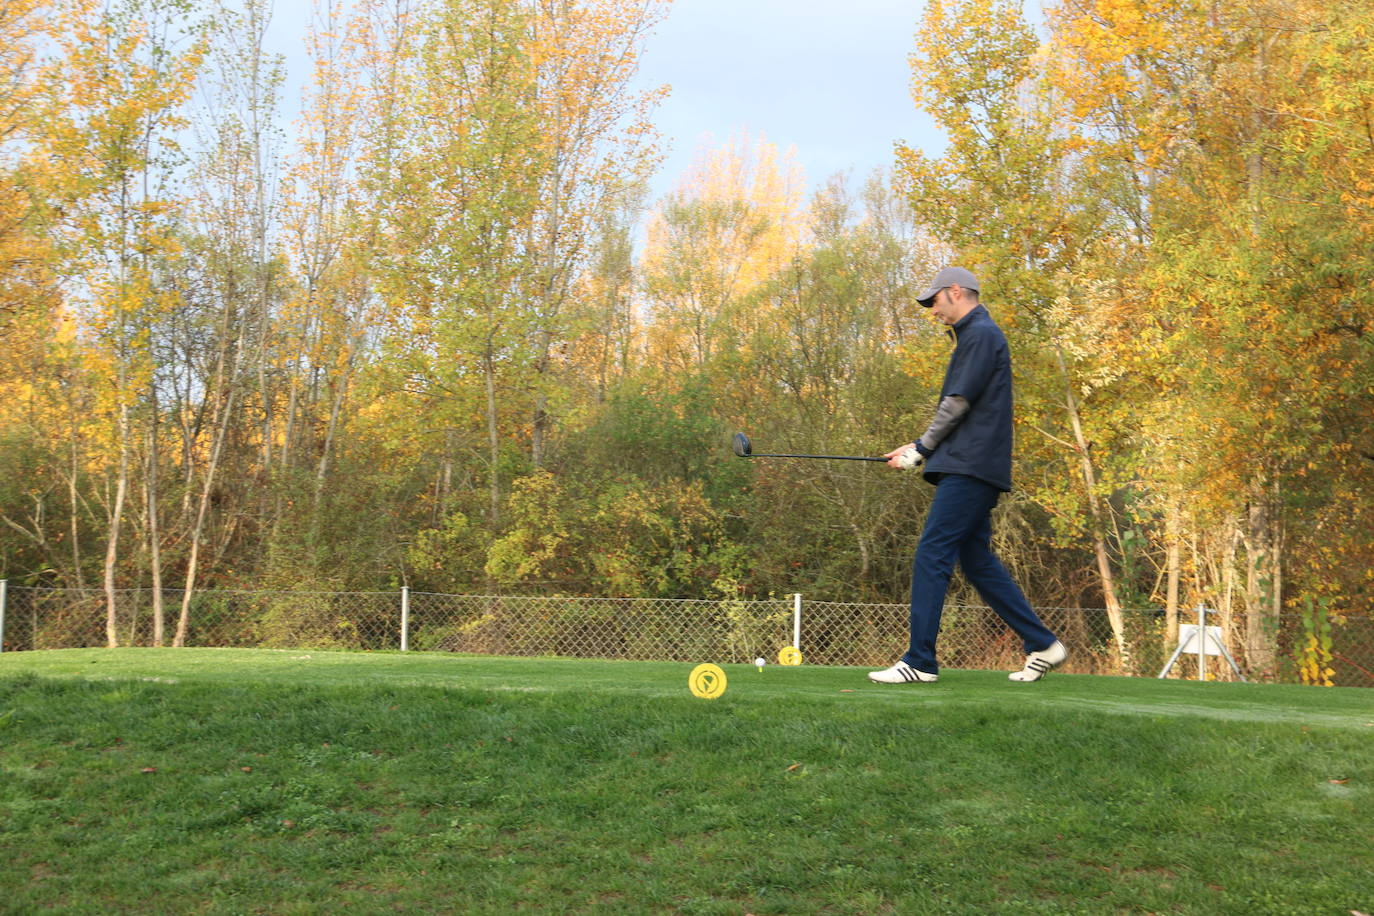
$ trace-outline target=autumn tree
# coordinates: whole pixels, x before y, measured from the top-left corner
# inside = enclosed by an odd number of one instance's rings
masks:
[[[171,228],[171,175],[179,150],[175,132],[186,123],[178,112],[189,96],[204,53],[204,42],[188,22],[189,4],[175,1],[148,3],[130,0],[110,7],[76,4],[61,11],[54,40],[62,65],[53,72],[55,126],[44,150],[63,175],[78,176],[70,191],[60,232],[64,272],[72,279],[96,344],[86,352],[100,385],[98,410],[109,418],[108,437],[113,492],[108,503],[104,577],[107,605],[106,634],[109,645],[116,645],[116,577],[137,442],[136,425],[152,375],[148,328],[175,303],[175,291],[160,288],[156,281],[156,260],[177,247]]]
[[[28,157],[12,153],[0,158],[0,173],[5,176],[0,188],[0,330],[16,354],[35,355],[51,325],[57,303],[52,278],[43,267],[48,260],[44,237],[35,220],[43,199],[35,199],[35,185],[52,176],[33,174],[42,164]],[[0,11],[0,98],[0,141],[7,150],[20,150],[25,140],[34,141],[43,135],[45,118],[41,100],[40,47],[47,34],[46,22],[38,2],[7,3]],[[20,359],[7,364],[6,369],[19,370]]]
[[[358,163],[363,151],[365,131],[388,123],[383,112],[375,122],[365,117],[369,80],[390,78],[397,58],[384,51],[388,26],[406,30],[408,11],[368,3],[349,12],[339,0],[317,2],[308,43],[314,69],[282,198],[282,245],[295,279],[274,318],[273,337],[278,342],[271,355],[273,374],[285,380],[272,392],[279,418],[264,449],[263,462],[273,482],[274,504],[270,512],[274,565],[280,563],[282,577],[313,580],[329,562],[329,487],[346,440],[359,378],[370,355],[368,327],[382,320],[383,312],[368,265],[378,237],[377,221],[369,218]],[[395,144],[384,127],[373,135],[385,150]],[[309,506],[308,519],[299,519],[302,506]]]
[[[532,383],[534,399],[530,447],[533,466],[544,464],[548,436],[555,420],[550,401],[567,385],[555,383],[556,352],[576,337],[584,319],[596,320],[586,309],[576,309],[575,286],[590,265],[597,225],[618,208],[626,192],[644,179],[657,159],[649,116],[664,90],[635,90],[634,83],[647,32],[663,17],[667,4],[661,0],[533,0],[528,15],[530,66],[534,74],[533,99],[542,163],[527,247],[534,253],[531,281]]]
[[[276,149],[280,148],[274,113],[281,80],[281,64],[263,51],[270,11],[259,0],[247,0],[239,10],[221,9],[216,28],[208,108],[200,126],[209,143],[199,156],[186,210],[188,244],[196,254],[189,294],[200,322],[207,363],[188,388],[191,398],[177,399],[186,495],[182,520],[186,545],[181,603],[172,644],[186,644],[206,541],[214,533],[222,541],[232,529],[227,518],[218,520],[210,512],[217,488],[223,485],[231,437],[257,442],[267,455],[271,455],[273,398],[266,380],[274,312],[281,282],[274,243],[276,224]],[[243,407],[256,399],[258,428],[252,430]],[[217,521],[226,523],[215,533]]]
[[[1360,186],[1345,170],[1361,111],[1346,90],[1359,80],[1344,69],[1346,86],[1311,75],[1349,62],[1364,15],[1353,6],[1263,5],[1241,9],[1169,1],[1112,8],[1066,2],[1052,15],[1057,47],[1051,76],[1083,129],[1088,155],[1103,175],[1114,175],[1122,212],[1132,212],[1136,238],[1147,243],[1120,286],[1135,290],[1122,298],[1123,361],[1153,380],[1159,405],[1141,431],[1155,447],[1167,448],[1172,459],[1146,471],[1174,508],[1191,502],[1194,520],[1211,519],[1220,529],[1204,537],[1218,552],[1192,564],[1198,592],[1218,601],[1227,621],[1235,592],[1244,594],[1243,649],[1253,672],[1270,677],[1278,671],[1277,638],[1292,545],[1289,518],[1299,504],[1306,511],[1330,498],[1328,464],[1361,473],[1353,441],[1329,435],[1332,392],[1358,393],[1363,364],[1358,356],[1369,319],[1357,290],[1365,259],[1352,247],[1351,192]],[[1173,508],[1168,533],[1171,571],[1184,519]],[[1233,588],[1235,563],[1242,564],[1243,585]]]
[[[6,533],[21,544],[4,551],[0,563],[55,572],[75,565],[69,576],[81,583],[79,538],[70,537],[71,558],[64,556],[57,539],[65,532],[52,526],[62,500],[48,470],[61,462],[60,448],[42,431],[57,425],[56,381],[61,362],[54,350],[54,338],[70,338],[70,322],[63,322],[63,304],[53,266],[53,251],[45,229],[46,191],[61,179],[42,158],[30,151],[43,143],[48,125],[41,49],[51,34],[43,3],[15,2],[0,8],[0,157],[0,336],[5,342],[7,357],[0,369],[0,431],[7,459],[0,473],[5,482],[0,500],[0,520]],[[77,514],[68,502],[72,528],[65,534],[79,534]]]
[[[612,0],[589,2],[473,1],[439,4],[424,17],[409,51],[413,94],[397,116],[407,141],[395,151],[379,275],[392,301],[406,304],[391,313],[387,349],[408,365],[406,386],[419,398],[435,404],[452,445],[465,438],[472,410],[483,416],[489,519],[499,520],[509,447],[527,444],[530,464],[544,463],[557,400],[568,400],[569,384],[556,381],[566,348],[595,318],[575,293],[592,260],[597,227],[642,177],[652,154],[646,115],[657,94],[630,90],[645,32],[659,14],[660,6]]]
[[[684,373],[700,373],[721,352],[738,344],[750,317],[740,312],[739,303],[788,261],[801,238],[801,169],[773,145],[738,135],[718,149],[705,151],[675,190],[650,215],[642,261],[643,282],[649,303],[648,349],[655,361]]]
[[[580,380],[583,390],[582,400],[592,405],[604,404],[613,385],[641,367],[642,323],[637,313],[639,298],[637,292],[639,271],[635,248],[635,227],[642,215],[646,186],[639,184],[628,187],[615,206],[604,209],[594,225],[587,269],[583,272],[576,295],[585,315],[579,335],[568,350],[567,370],[575,383]]]
[[[503,401],[520,389],[518,373],[528,369],[530,332],[526,285],[536,254],[526,244],[533,230],[539,178],[547,167],[540,148],[537,115],[533,105],[536,77],[525,44],[528,26],[526,12],[510,0],[455,0],[440,5],[419,32],[412,104],[402,115],[408,142],[398,153],[383,280],[392,299],[406,304],[393,314],[389,350],[408,366],[409,383],[419,397],[437,405],[453,426],[474,407],[484,419],[490,518],[501,515],[502,446],[508,432]]]

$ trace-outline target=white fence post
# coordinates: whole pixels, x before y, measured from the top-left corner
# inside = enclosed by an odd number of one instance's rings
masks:
[[[4,651],[4,641],[5,619],[7,603],[7,593],[8,579],[0,579],[0,652]]]
[[[408,586],[403,586],[401,590],[401,617],[400,640],[400,650],[404,652],[408,651],[408,640],[410,597]]]
[[[793,646],[800,650],[801,621],[802,611],[802,593],[794,593]]]
[[[1199,604],[1197,609],[1198,617],[1198,646],[1197,651],[1199,671],[1198,679],[1205,682],[1207,680],[1206,639],[1207,634],[1206,619],[1207,610],[1204,604]]]

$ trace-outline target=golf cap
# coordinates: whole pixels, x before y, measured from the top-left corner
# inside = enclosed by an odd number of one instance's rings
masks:
[[[978,293],[979,285],[977,280],[971,272],[963,268],[950,266],[940,270],[931,282],[928,289],[921,295],[917,297],[921,307],[930,308],[935,297],[941,289],[955,285]]]

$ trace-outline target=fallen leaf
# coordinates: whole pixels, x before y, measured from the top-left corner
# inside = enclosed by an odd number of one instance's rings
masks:
[[[241,767],[241,771],[245,773],[251,773],[253,769],[251,766],[245,766]]]
[[[157,772],[157,767],[145,767],[140,771],[144,774],[153,774]]]
[[[805,764],[801,763],[795,763],[787,768],[786,772],[791,772],[796,770],[800,768]]]
[[[1345,779],[1332,779],[1328,780],[1329,784],[1342,785],[1346,785],[1349,781],[1348,777]]]

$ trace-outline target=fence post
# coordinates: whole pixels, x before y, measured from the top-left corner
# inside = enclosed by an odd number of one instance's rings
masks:
[[[7,593],[8,579],[0,579],[0,652],[4,651],[4,639],[5,621],[7,602]]]
[[[1199,681],[1207,681],[1206,642],[1207,631],[1206,626],[1206,618],[1207,610],[1204,604],[1200,603],[1197,609],[1199,625],[1197,640],[1198,646],[1197,650],[1199,670]]]
[[[400,650],[404,652],[408,651],[408,638],[410,599],[408,586],[403,586],[401,590],[401,618],[400,641]]]
[[[801,593],[794,593],[794,615],[793,638],[793,646],[800,651],[801,618],[802,612],[802,597]]]

